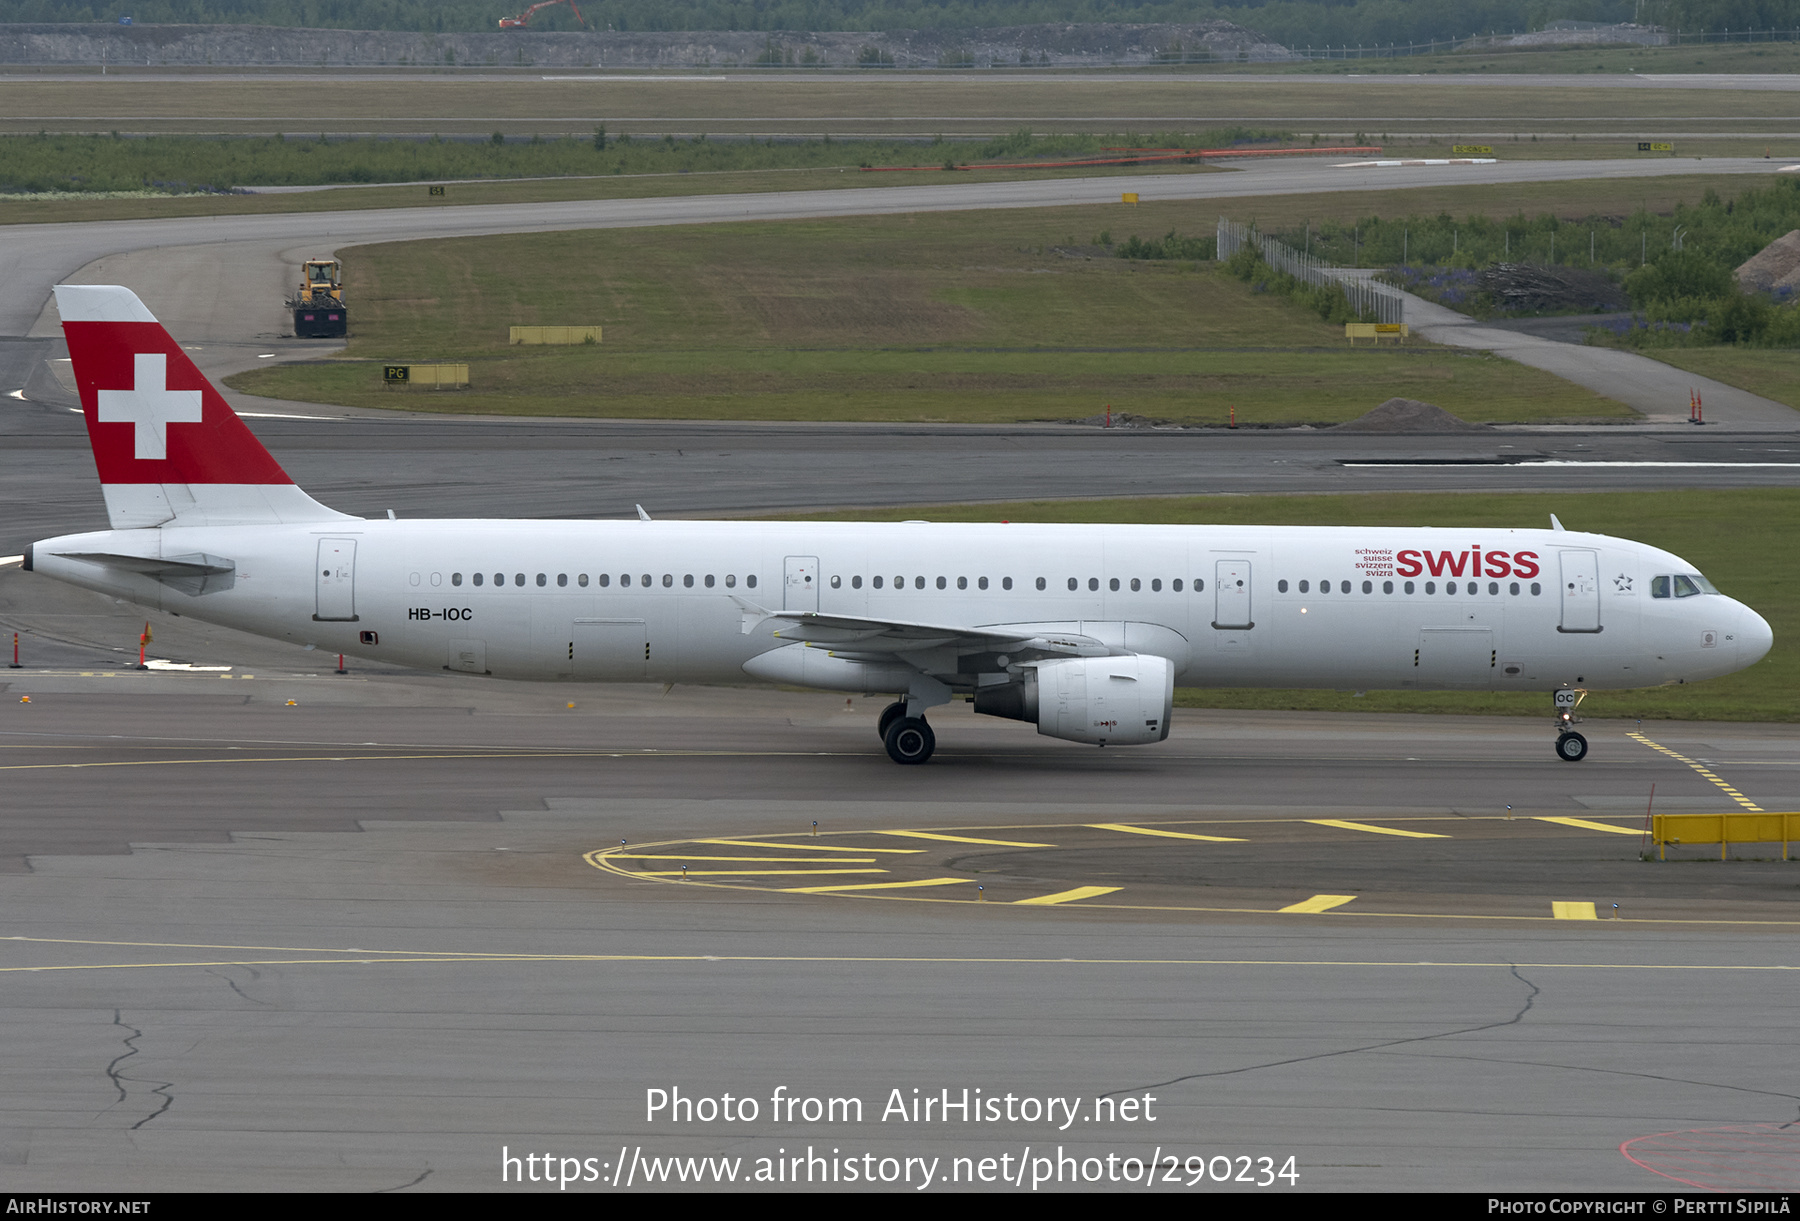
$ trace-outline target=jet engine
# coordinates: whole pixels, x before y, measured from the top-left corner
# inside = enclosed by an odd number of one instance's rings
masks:
[[[1035,723],[1041,735],[1102,746],[1144,744],[1165,740],[1169,732],[1174,684],[1174,666],[1168,659],[1147,654],[1067,659],[1033,663],[1024,669],[1018,681],[981,687],[974,697],[975,712]]]

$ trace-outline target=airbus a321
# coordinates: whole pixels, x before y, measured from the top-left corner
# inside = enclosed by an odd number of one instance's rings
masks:
[[[1686,559],[1633,541],[1560,529],[1485,529],[651,521],[366,520],[329,509],[298,488],[134,294],[122,286],[58,286],[57,299],[112,529],[36,542],[23,561],[31,571],[144,605],[318,649],[436,670],[526,680],[698,683],[757,680],[899,697],[882,711],[877,731],[894,762],[923,764],[936,747],[926,710],[965,694],[976,712],[1035,724],[1040,735],[1101,746],[1156,743],[1169,736],[1174,686],[1515,691],[1634,688],[1702,680],[1748,667],[1771,648],[1771,627],[1754,610],[1716,591]],[[1588,747],[1563,715],[1556,754],[1577,762]]]

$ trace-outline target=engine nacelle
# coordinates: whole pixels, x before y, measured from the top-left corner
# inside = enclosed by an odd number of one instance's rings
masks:
[[[974,697],[975,712],[1036,723],[1040,734],[1061,739],[1100,745],[1144,744],[1166,740],[1171,720],[1175,667],[1167,658],[1145,655],[1074,658],[1040,662],[1026,669],[1020,681],[981,688]]]

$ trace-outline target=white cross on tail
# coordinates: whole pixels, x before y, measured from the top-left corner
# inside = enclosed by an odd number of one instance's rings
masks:
[[[98,395],[98,420],[103,423],[126,422],[135,424],[134,455],[137,459],[165,459],[167,455],[166,427],[171,423],[200,423],[203,417],[202,392],[198,390],[174,391],[167,389],[166,355],[161,353],[134,354],[134,387],[129,390],[99,390]]]

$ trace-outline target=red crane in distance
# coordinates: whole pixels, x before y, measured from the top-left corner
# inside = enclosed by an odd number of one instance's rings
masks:
[[[527,27],[532,16],[542,9],[560,4],[567,3],[574,13],[578,22],[585,27],[586,24],[573,0],[542,0],[532,5],[519,15],[510,17],[503,17],[498,20],[498,26],[501,30],[522,29]]]

